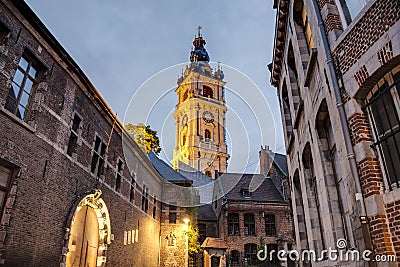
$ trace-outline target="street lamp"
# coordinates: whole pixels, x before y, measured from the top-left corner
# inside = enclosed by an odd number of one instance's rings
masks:
[[[190,221],[191,220],[187,217],[186,216],[183,220],[183,222],[186,224],[184,225],[188,225]]]

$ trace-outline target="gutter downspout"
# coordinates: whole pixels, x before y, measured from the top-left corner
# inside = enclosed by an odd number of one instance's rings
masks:
[[[359,176],[355,157],[350,135],[349,128],[348,128],[346,115],[341,97],[334,65],[328,40],[325,30],[321,14],[316,0],[311,0],[316,16],[324,50],[325,56],[326,56],[328,69],[333,89],[335,96],[336,104],[339,114],[341,126],[343,132],[346,150],[351,172],[355,185],[356,194],[355,195],[356,201],[359,211],[362,230],[366,249],[372,250],[372,244],[370,235],[367,215]],[[354,243],[354,240],[350,240],[351,243]]]

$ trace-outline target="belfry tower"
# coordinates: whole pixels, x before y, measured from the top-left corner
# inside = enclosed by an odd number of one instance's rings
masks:
[[[225,103],[224,92],[224,75],[222,70],[218,63],[217,70],[213,71],[209,63],[210,58],[205,48],[206,43],[201,34],[201,28],[199,25],[198,33],[193,42],[193,47],[190,56],[191,63],[187,65],[185,70],[178,79],[178,86],[175,91],[178,97],[178,101],[174,115],[176,123],[176,139],[172,162],[174,168],[179,170],[179,162],[186,164],[195,169],[204,173],[213,178],[216,178],[216,172],[226,172],[228,156],[225,135],[225,114],[227,110]]]

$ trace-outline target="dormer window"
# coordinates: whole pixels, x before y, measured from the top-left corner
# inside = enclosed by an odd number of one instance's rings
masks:
[[[242,197],[247,198],[251,198],[251,193],[248,188],[244,189],[241,189],[241,191]]]

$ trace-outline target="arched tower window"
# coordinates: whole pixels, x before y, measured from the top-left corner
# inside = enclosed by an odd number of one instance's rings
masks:
[[[213,98],[213,91],[210,87],[206,86],[203,86],[203,96],[209,98]]]
[[[210,141],[211,139],[211,134],[210,130],[206,129],[204,133],[204,136],[206,141]]]
[[[187,90],[183,93],[182,98],[182,102],[184,102],[188,97],[188,90]]]

